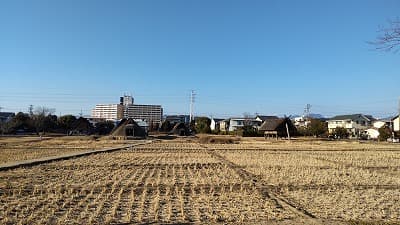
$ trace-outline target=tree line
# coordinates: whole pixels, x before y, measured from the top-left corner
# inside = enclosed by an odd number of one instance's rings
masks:
[[[26,113],[20,112],[15,115],[11,120],[7,121],[0,122],[0,134],[4,135],[10,134],[27,133],[44,134],[49,133],[72,134],[76,129],[81,131],[84,129],[85,134],[94,134],[105,135],[110,133],[115,126],[113,122],[109,121],[102,121],[95,124],[97,125],[92,125],[88,120],[82,117],[78,118],[73,115],[65,115],[58,117],[54,114],[53,116],[54,110],[43,107],[39,107],[32,111],[31,109],[30,113]],[[82,129],[82,123],[86,124]]]

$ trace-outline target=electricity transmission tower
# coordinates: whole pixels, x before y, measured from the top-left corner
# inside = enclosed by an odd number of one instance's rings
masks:
[[[193,119],[194,121],[194,107],[195,97],[196,95],[194,90],[191,90],[190,101],[190,123],[191,123]]]
[[[304,115],[306,119],[309,119],[310,114],[311,110],[311,105],[309,104],[307,104],[304,110]]]

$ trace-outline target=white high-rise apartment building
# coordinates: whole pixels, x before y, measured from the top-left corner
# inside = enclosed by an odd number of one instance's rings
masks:
[[[156,123],[160,123],[162,122],[162,118],[163,110],[161,106],[162,105],[146,105],[132,104],[132,105],[127,106],[125,114],[127,118],[139,119],[144,120],[149,124]]]
[[[131,105],[134,104],[134,98],[130,95],[126,95],[126,94],[122,97],[120,97],[120,104],[121,104],[125,106]]]
[[[120,97],[120,104],[100,104],[96,105],[95,109],[92,110],[92,118],[97,119],[115,120],[119,120],[125,118],[133,118],[133,119],[146,121],[148,124],[161,123],[162,121],[163,110],[161,105],[144,105],[134,104],[134,98],[131,96],[126,94],[122,97]]]
[[[128,115],[128,107],[132,105],[133,105],[134,101],[134,98],[130,95],[124,94],[124,96],[122,97],[120,97],[120,105],[123,105],[123,112],[124,110],[123,115],[124,118],[129,118]]]
[[[131,118],[139,120],[143,120],[147,122],[148,124],[155,123],[161,123],[162,119],[163,110],[161,106],[162,105],[144,105],[134,104],[134,98],[131,96],[126,94],[122,97],[120,97],[120,104],[123,105],[124,109],[124,118]]]
[[[95,108],[95,109],[92,110],[92,118],[99,119],[114,120],[118,120],[123,118],[124,116],[124,106],[120,104],[97,104]]]

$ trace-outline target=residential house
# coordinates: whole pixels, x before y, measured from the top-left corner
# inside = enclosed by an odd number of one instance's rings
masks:
[[[15,115],[15,113],[9,112],[0,112],[0,122],[7,122],[11,120]]]
[[[231,132],[235,131],[240,128],[244,127],[246,118],[230,118],[229,125],[229,129],[227,129]]]
[[[295,117],[294,120],[294,125],[297,127],[308,127],[308,126],[311,122],[310,118],[306,118],[305,116],[298,116],[300,117]]]
[[[210,129],[213,131],[218,130],[216,131],[220,130],[220,122],[224,120],[225,119],[220,119],[212,118],[211,120]]]
[[[329,133],[333,133],[336,128],[341,127],[346,128],[351,135],[354,136],[360,136],[362,132],[371,127],[372,127],[373,123],[375,120],[372,116],[368,115],[358,114],[353,114],[351,115],[342,115],[336,116],[328,120],[328,129]]]
[[[255,119],[249,118],[230,118],[228,119],[219,121],[219,130],[223,132],[233,132],[245,126],[251,126],[258,130],[259,127],[261,123],[260,121]]]
[[[219,122],[219,128],[221,132],[228,132],[229,128],[229,125],[230,119],[226,119]]]
[[[373,127],[377,129],[387,126],[388,127],[390,127],[391,123],[391,120],[389,119],[379,119],[381,120],[377,120],[373,122]]]

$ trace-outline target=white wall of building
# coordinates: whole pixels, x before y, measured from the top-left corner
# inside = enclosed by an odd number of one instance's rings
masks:
[[[379,128],[378,129],[382,127],[387,123],[383,121],[376,121],[373,123],[373,127],[375,128]]]
[[[92,110],[92,118],[100,119],[113,120],[118,120],[123,118],[123,106],[119,104],[97,104],[95,108],[95,109]]]
[[[231,119],[229,125],[229,131],[232,131],[230,132],[237,130],[239,128],[244,126],[244,123],[245,119]]]
[[[398,116],[397,118],[393,120],[394,130],[395,131],[397,132],[400,131],[400,117]]]
[[[216,130],[216,126],[217,124],[214,119],[211,119],[210,129],[213,131]]]

